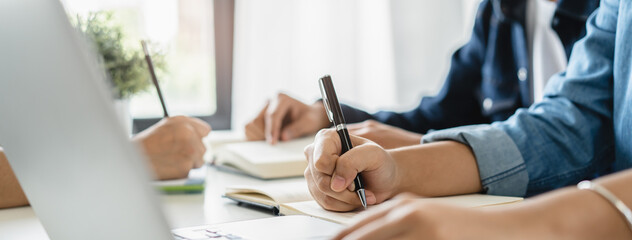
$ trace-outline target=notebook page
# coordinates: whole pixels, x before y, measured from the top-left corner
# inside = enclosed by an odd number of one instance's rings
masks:
[[[312,200],[313,201],[307,201],[287,203],[281,206],[281,213],[285,215],[299,215],[297,214],[307,215],[338,223],[345,225],[349,225],[352,221],[353,217],[363,210],[357,210],[353,212],[335,212],[326,210],[321,207],[317,202]]]
[[[267,196],[279,204],[284,203],[296,202],[312,200],[313,199],[310,194],[306,183],[303,178],[301,181],[260,185],[255,186],[251,185],[239,185],[231,186],[226,188],[226,193],[259,193]]]
[[[313,216],[326,220],[346,225],[352,224],[352,218],[362,211],[361,209],[353,212],[335,212],[326,210],[321,207],[314,201],[305,201],[303,202],[297,202],[287,203],[282,205],[281,213],[288,215],[301,214]],[[522,201],[524,198],[488,195],[480,194],[470,194],[468,195],[463,195],[432,198],[421,198],[416,201],[429,202],[433,202],[469,208],[492,206],[497,205],[514,203]],[[374,207],[375,206],[369,206],[369,210]]]
[[[308,137],[286,142],[280,142],[275,145],[271,145],[263,141],[259,141],[235,143],[225,145],[226,150],[230,151],[254,164],[279,163],[285,162],[306,161],[304,155],[303,149],[313,142],[313,138]]]
[[[523,198],[517,197],[497,196],[493,195],[477,194],[470,194],[468,195],[463,195],[443,197],[431,198],[427,198],[419,199],[419,201],[423,201],[434,202],[453,205],[457,206],[474,208],[477,207],[483,207],[497,205],[514,203],[519,202],[523,200]]]

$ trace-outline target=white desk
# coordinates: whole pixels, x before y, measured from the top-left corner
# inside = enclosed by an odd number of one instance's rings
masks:
[[[301,181],[301,178],[295,178],[276,180],[261,180],[241,175],[224,172],[218,170],[210,166],[207,173],[206,186],[204,194],[179,195],[165,195],[161,196],[164,204],[164,210],[167,218],[172,228],[176,228],[211,224],[268,217],[274,216],[270,213],[238,206],[232,201],[221,197],[226,186],[237,184],[266,184],[293,181]],[[23,207],[19,208],[0,210],[0,239],[7,239],[18,240],[49,239],[43,227],[39,221],[31,207]]]

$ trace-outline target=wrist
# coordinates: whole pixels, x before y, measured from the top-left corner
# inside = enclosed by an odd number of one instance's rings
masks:
[[[572,186],[524,201],[515,207],[510,206],[488,209],[499,216],[499,223],[503,223],[503,229],[508,229],[507,236],[521,236],[521,239],[620,239],[622,234],[629,234],[627,227],[618,215],[617,211],[598,195],[590,191],[575,190]]]
[[[414,145],[421,144],[421,141],[423,137],[423,134],[421,134],[413,132],[408,132],[409,134],[408,141],[408,145]]]
[[[401,193],[408,192],[415,192],[408,186],[406,186],[406,183],[410,183],[410,179],[406,176],[407,172],[405,171],[406,167],[401,160],[400,154],[401,156],[402,152],[397,149],[388,149],[390,150],[385,150],[387,155],[391,158],[394,164],[394,171],[393,169],[394,175],[392,182],[391,180],[392,185],[391,187],[392,191],[389,194],[389,199]]]
[[[474,156],[468,146],[449,141],[443,141],[430,144],[418,144],[411,146],[393,149],[390,152],[399,170],[399,186],[398,191],[403,192],[410,192],[418,195],[430,197],[466,194],[480,192],[482,189],[478,169]]]

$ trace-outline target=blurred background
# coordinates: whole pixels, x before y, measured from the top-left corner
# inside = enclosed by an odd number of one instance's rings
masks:
[[[234,2],[234,23],[227,20],[226,24],[234,24],[231,94],[217,94],[218,84],[224,84],[216,80],[215,36],[214,27],[222,26],[223,22],[214,22],[214,2],[209,0],[63,0],[70,17],[103,10],[115,12],[113,20],[122,25],[126,36],[124,44],[139,48],[138,40],[151,40],[165,55],[166,69],[159,74],[169,113],[204,117],[213,116],[230,122],[233,129],[241,131],[246,122],[255,116],[269,98],[281,91],[308,103],[319,98],[317,78],[329,73],[334,80],[340,100],[372,112],[379,109],[405,110],[415,107],[423,96],[436,94],[442,84],[449,65],[450,54],[469,39],[479,0],[394,0],[390,1],[382,0],[242,0]],[[136,120],[161,118],[162,112],[154,87],[129,97],[129,113]],[[217,112],[219,102],[230,102],[230,112]],[[218,125],[211,124],[216,129],[226,128]]]

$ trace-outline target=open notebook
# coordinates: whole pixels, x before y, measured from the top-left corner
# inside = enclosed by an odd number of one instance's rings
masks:
[[[303,150],[305,147],[313,142],[313,137],[307,137],[285,142],[280,142],[275,145],[271,145],[263,141],[251,141],[249,142],[235,138],[226,137],[226,139],[209,139],[209,149],[212,153],[212,163],[217,166],[224,167],[233,168],[252,176],[263,179],[270,179],[302,176],[307,164]]]
[[[334,212],[325,210],[316,203],[311,196],[304,181],[291,182],[258,186],[233,186],[226,189],[225,196],[238,202],[273,209],[274,214],[283,215],[307,215],[338,223],[347,225],[351,223],[353,217],[359,213],[359,211],[351,212]],[[464,195],[433,198],[420,198],[419,201],[431,201],[465,207],[482,207],[520,202],[524,198],[487,195],[481,194]]]

